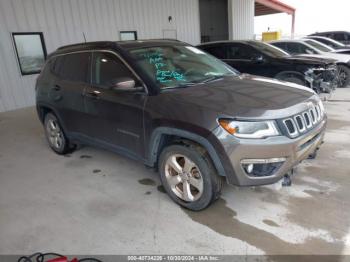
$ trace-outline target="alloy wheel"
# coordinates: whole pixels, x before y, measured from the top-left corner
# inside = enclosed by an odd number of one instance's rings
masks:
[[[58,150],[59,149],[63,146],[64,141],[63,134],[56,120],[52,119],[49,119],[47,123],[47,128],[46,126],[48,137],[49,143],[56,149]]]
[[[179,154],[172,154],[167,160],[165,166],[165,176],[167,180],[169,186],[174,194],[181,199],[188,202],[192,202],[198,200],[201,196],[203,192],[203,178],[199,169],[197,165],[187,157],[183,155]]]

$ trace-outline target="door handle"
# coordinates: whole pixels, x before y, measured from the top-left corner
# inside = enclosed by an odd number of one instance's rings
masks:
[[[87,91],[85,94],[85,96],[91,98],[98,99],[101,92],[96,90],[92,91]]]
[[[62,88],[60,86],[56,84],[57,85],[55,85],[50,89],[57,91],[58,91]]]

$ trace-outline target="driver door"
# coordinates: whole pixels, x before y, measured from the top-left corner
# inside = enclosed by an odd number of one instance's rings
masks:
[[[142,150],[144,141],[143,132],[143,109],[147,96],[145,90],[140,91],[139,89],[131,90],[119,89],[112,85],[119,79],[133,79],[135,82],[135,87],[140,87],[141,83],[135,75],[117,55],[111,52],[103,51],[95,51],[92,56],[91,79],[92,85],[85,90],[84,96],[86,113],[89,117],[89,126],[86,131],[91,138],[97,142],[106,146],[111,147],[117,151],[122,151],[132,157],[136,158],[143,157],[143,152]]]

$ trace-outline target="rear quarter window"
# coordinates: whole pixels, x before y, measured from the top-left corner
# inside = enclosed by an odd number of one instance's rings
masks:
[[[84,52],[80,53],[70,54],[59,56],[57,57],[54,62],[52,67],[52,71],[55,75],[64,80],[76,82],[89,82],[89,67],[91,56],[90,52]]]

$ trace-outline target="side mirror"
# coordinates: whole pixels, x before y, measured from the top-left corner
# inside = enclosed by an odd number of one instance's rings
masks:
[[[140,91],[144,89],[141,87],[136,87],[135,84],[136,86],[135,80],[129,77],[122,77],[115,79],[112,83],[112,89],[116,91]]]
[[[265,62],[265,59],[263,55],[258,55],[251,58],[252,62],[257,63],[261,63]]]

